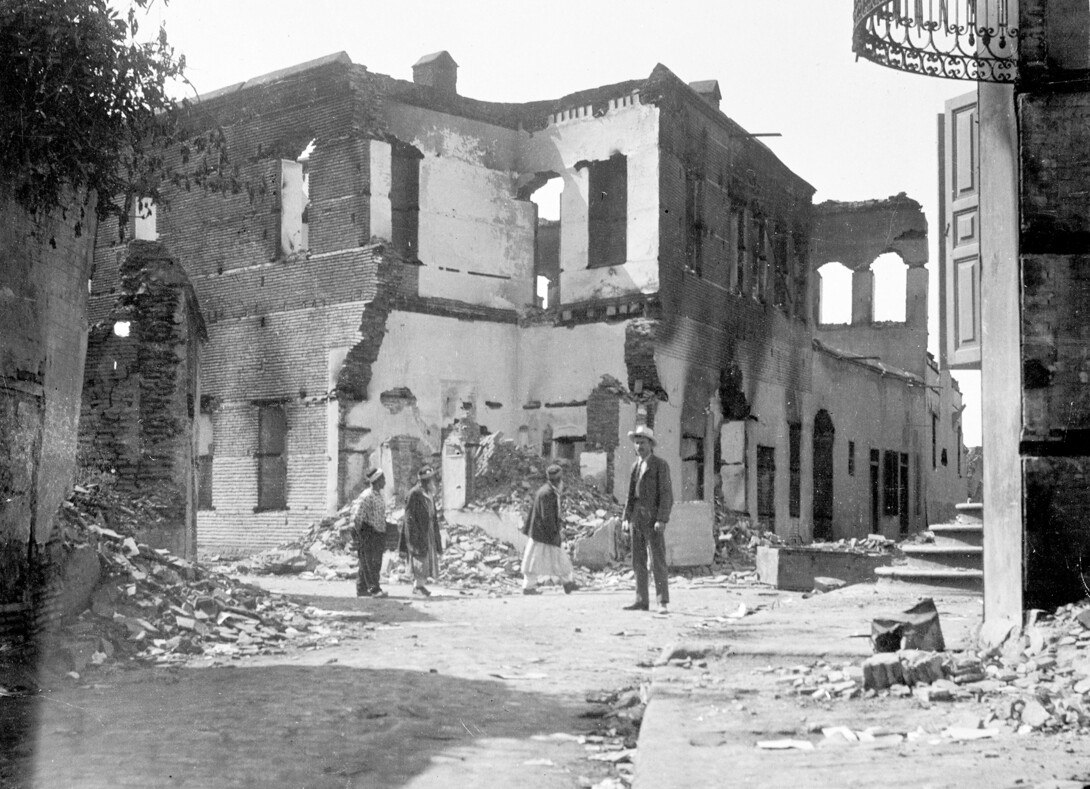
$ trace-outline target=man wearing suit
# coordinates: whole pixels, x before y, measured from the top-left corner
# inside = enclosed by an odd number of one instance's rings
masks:
[[[673,501],[669,467],[665,461],[653,454],[654,434],[650,428],[640,425],[628,435],[633,440],[638,458],[632,468],[628,493],[623,518],[623,527],[626,533],[631,533],[633,566],[636,582],[636,599],[633,604],[626,606],[625,610],[649,610],[648,584],[648,552],[650,556],[659,613],[666,614],[669,601],[664,531],[670,515]]]

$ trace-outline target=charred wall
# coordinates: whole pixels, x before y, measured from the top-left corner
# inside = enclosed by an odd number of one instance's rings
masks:
[[[147,524],[141,538],[150,544],[192,559],[196,549],[194,428],[199,398],[199,351],[207,333],[191,283],[182,267],[159,242],[131,241],[120,266],[117,298],[105,319],[92,327],[89,337],[79,437],[81,466],[106,474],[121,494],[150,500],[159,521]]]

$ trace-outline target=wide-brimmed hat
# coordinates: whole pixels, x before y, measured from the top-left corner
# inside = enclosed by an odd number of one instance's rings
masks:
[[[375,468],[370,470],[366,473],[366,477],[369,482],[374,483],[379,479],[384,477],[384,473],[382,469],[378,468]]]
[[[641,437],[645,438],[654,443],[655,441],[653,430],[645,425],[639,425],[632,431],[627,434],[630,439],[635,439]]]
[[[419,470],[418,475],[418,479],[422,481],[425,480],[430,479],[434,477],[434,473],[433,469],[429,466],[424,466]]]

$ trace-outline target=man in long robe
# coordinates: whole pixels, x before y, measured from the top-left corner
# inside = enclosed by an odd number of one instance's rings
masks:
[[[428,578],[437,579],[439,575],[438,558],[442,551],[441,536],[437,521],[434,497],[434,471],[426,466],[418,472],[418,484],[411,489],[407,498],[405,514],[405,527],[402,533],[401,551],[409,557],[414,581],[413,594],[429,597],[431,593],[424,584]]]
[[[533,503],[524,523],[523,531],[529,538],[524,554],[521,570],[524,575],[523,594],[530,595],[540,594],[537,588],[540,577],[558,577],[562,582],[565,593],[570,593],[576,588],[572,563],[562,547],[561,514],[561,499],[563,487],[561,466],[553,464],[546,471],[547,482],[536,492]]]

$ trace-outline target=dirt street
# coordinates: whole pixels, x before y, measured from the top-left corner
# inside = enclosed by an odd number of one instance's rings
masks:
[[[1078,738],[1034,734],[975,742],[944,742],[938,734],[966,705],[921,705],[913,699],[854,699],[820,703],[788,696],[777,671],[821,658],[859,661],[869,652],[863,634],[878,594],[867,586],[810,599],[753,586],[731,586],[722,578],[674,579],[671,615],[621,611],[631,591],[579,591],[567,597],[554,586],[538,597],[468,597],[440,590],[431,599],[412,598],[407,586],[391,585],[388,600],[356,599],[350,583],[264,577],[250,580],[357,621],[358,637],[321,649],[234,660],[198,658],[186,667],[94,670],[77,681],[62,678],[36,697],[0,698],[0,784],[13,787],[296,787],[310,789],[329,787],[624,787],[633,769],[624,750],[608,751],[600,735],[602,705],[588,702],[588,693],[656,685],[634,758],[637,787],[780,786],[790,782],[808,786],[1033,786],[1044,779],[1072,777],[1088,760]],[[759,739],[814,739],[817,724],[927,731],[911,743],[769,752],[755,747]],[[979,600],[938,600],[949,644],[964,639],[975,624]],[[684,641],[729,648],[729,653],[683,665],[650,667],[665,645]],[[741,603],[753,614],[735,620]]]
[[[81,681],[63,680],[35,698],[3,699],[0,709],[8,756],[0,775],[17,787],[422,787],[498,786],[549,787],[591,786],[610,777],[609,762],[588,760],[595,752],[571,736],[596,731],[595,706],[585,700],[589,692],[638,686],[650,679],[650,669],[636,665],[653,657],[687,617],[683,612],[666,617],[620,610],[632,593],[580,591],[568,596],[552,586],[536,597],[471,598],[440,590],[429,600],[411,597],[407,586],[388,585],[389,600],[355,599],[352,582],[304,581],[292,578],[263,577],[246,579],[320,607],[358,618],[360,637],[330,648],[230,661],[197,658],[186,668],[135,668],[90,672]],[[685,589],[683,579],[676,584],[679,610],[735,605],[743,593],[720,588]]]

